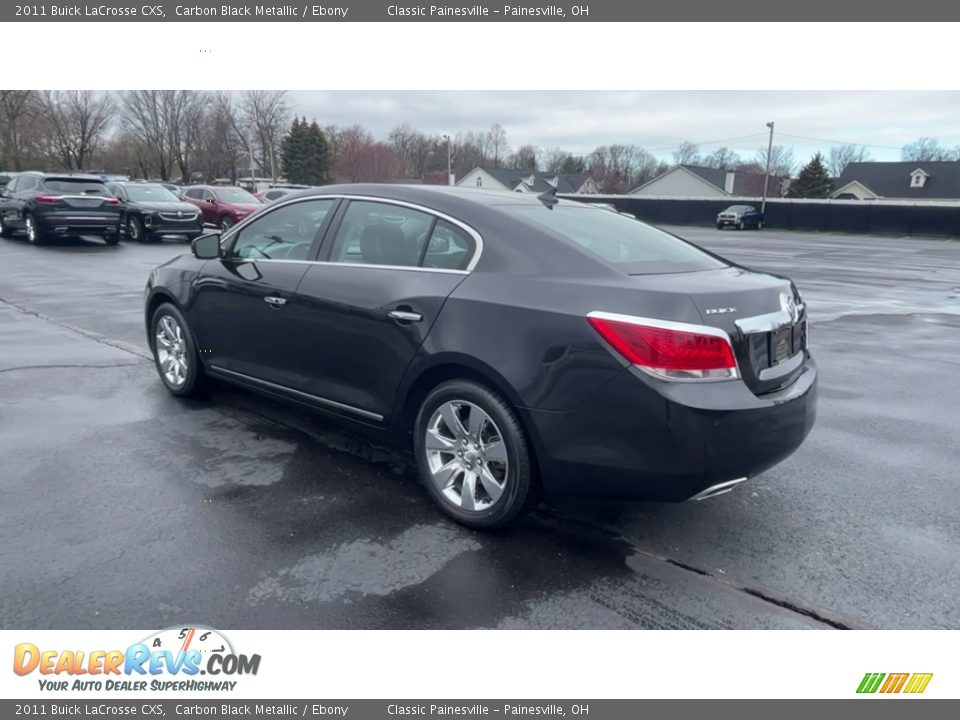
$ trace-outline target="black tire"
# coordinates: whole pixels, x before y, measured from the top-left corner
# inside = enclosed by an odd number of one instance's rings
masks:
[[[25,230],[27,235],[28,241],[35,245],[41,245],[45,243],[46,238],[44,233],[30,213],[27,213],[24,218],[25,226]]]
[[[421,480],[435,503],[450,517],[457,522],[475,529],[494,529],[504,527],[514,522],[527,510],[535,504],[538,495],[529,446],[526,437],[514,412],[504,399],[481,384],[466,380],[451,380],[440,385],[431,391],[423,401],[414,424],[414,450]],[[507,464],[502,479],[502,494],[488,506],[481,509],[467,510],[454,503],[434,481],[427,449],[425,443],[432,418],[440,408],[451,402],[471,405],[483,411],[493,423],[484,425],[488,432],[496,431],[506,451]],[[452,472],[448,490],[455,492],[456,479],[460,477],[462,495],[463,469]],[[441,461],[448,462],[445,456],[450,455],[450,461],[458,462],[452,449],[450,453],[442,453]],[[486,493],[482,482],[477,478],[479,496]]]
[[[226,232],[234,225],[234,221],[230,217],[225,215],[221,217],[219,222],[219,226],[222,232]]]
[[[178,308],[170,303],[163,303],[154,311],[150,325],[150,343],[158,373],[162,382],[172,394],[181,397],[188,397],[196,395],[202,388],[205,381],[205,377],[193,335],[185,318]],[[157,337],[161,323],[165,317],[171,317],[182,330],[182,345],[183,357],[186,362],[186,369],[183,382],[172,382],[168,377],[161,364],[161,344]]]
[[[119,232],[111,234],[102,236],[104,240],[107,245],[117,245],[120,240],[120,236]]]
[[[2,214],[0,214],[0,236],[5,238],[13,236],[13,229],[9,225],[5,223],[3,219]]]
[[[756,230],[762,230],[764,224],[762,220],[758,220],[756,226]]]
[[[140,242],[149,242],[149,236],[145,230],[141,219],[134,215],[132,215],[127,218],[126,225],[126,231],[129,239]]]
[[[741,231],[745,230],[745,222],[742,220],[741,220],[738,225],[738,229]]]
[[[724,225],[722,224],[717,224],[717,230],[722,231],[724,227]]]

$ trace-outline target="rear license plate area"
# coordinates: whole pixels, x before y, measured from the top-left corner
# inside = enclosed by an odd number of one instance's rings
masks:
[[[782,328],[770,333],[770,365],[772,366],[780,363],[788,359],[793,356],[794,326]]]

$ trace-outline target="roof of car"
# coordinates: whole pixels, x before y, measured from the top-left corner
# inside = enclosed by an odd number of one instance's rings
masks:
[[[491,207],[501,205],[529,205],[533,206],[541,204],[538,194],[509,192],[501,190],[438,185],[371,184],[346,184],[322,186],[297,191],[292,194],[296,197],[303,197],[327,195],[342,195],[365,196],[437,205],[452,203],[458,204],[467,203]]]

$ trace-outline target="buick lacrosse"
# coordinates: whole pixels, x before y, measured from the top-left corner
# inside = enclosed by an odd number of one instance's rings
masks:
[[[147,333],[161,380],[173,395],[189,396],[211,377],[292,401],[413,451],[425,489],[447,515],[471,527],[496,527],[512,522],[541,492],[667,501],[707,498],[725,492],[785,459],[803,442],[815,420],[817,369],[807,347],[806,308],[790,279],[741,267],[665,232],[605,208],[544,196],[475,189],[421,186],[345,185],[299,190],[225,231],[195,239],[191,253],[173,259],[151,272],[144,296]]]

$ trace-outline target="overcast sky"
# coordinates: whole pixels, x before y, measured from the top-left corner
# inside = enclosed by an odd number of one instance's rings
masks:
[[[381,139],[394,127],[404,121],[425,132],[440,134],[484,130],[496,121],[505,127],[511,147],[529,143],[544,148],[558,146],[577,154],[589,152],[596,146],[613,143],[635,143],[667,158],[672,148],[687,139],[699,144],[701,154],[707,154],[724,144],[748,158],[766,143],[766,121],[776,121],[775,143],[793,147],[797,161],[804,161],[817,150],[825,151],[836,141],[868,145],[873,160],[899,160],[899,147],[922,136],[937,137],[947,147],[960,146],[960,92],[678,91],[674,92],[516,91],[378,91],[336,92],[291,91],[296,111],[325,125],[362,123]],[[819,139],[811,140],[789,137],[785,133]]]

